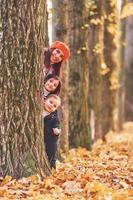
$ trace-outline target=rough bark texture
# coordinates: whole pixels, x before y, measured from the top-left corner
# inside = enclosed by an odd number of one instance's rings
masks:
[[[68,4],[68,0],[53,0],[53,7],[52,26],[52,39],[53,41],[58,40],[65,42],[68,45]],[[69,146],[68,135],[69,117],[68,98],[68,85],[69,71],[68,62],[66,63],[67,62],[63,63],[62,74],[62,85],[61,94],[62,106],[60,110],[59,109],[61,126],[62,133],[60,139],[60,147],[65,153],[68,152]]]
[[[117,95],[117,106],[118,110],[117,111],[116,126],[116,130],[119,131],[123,129],[123,124],[125,120],[125,66],[124,62],[125,48],[124,42],[125,44],[125,21],[124,19],[120,19],[119,24],[119,30],[121,34],[120,33],[119,44],[119,87]],[[125,5],[127,1],[128,0],[123,0],[122,2],[121,11]]]
[[[90,66],[89,64],[90,74],[90,88],[89,86],[90,92],[90,97],[89,95],[90,100],[91,114],[91,129],[93,140],[97,140],[95,139],[100,138],[103,136],[103,129],[102,124],[104,119],[103,118],[103,104],[102,100],[103,90],[103,80],[104,78],[102,74],[102,64],[104,64],[103,50],[104,36],[104,20],[103,16],[104,6],[103,1],[102,4],[98,0],[92,1],[95,6],[94,10],[92,6],[91,3],[89,8],[91,12],[91,10],[92,10],[94,14],[93,15],[89,15],[89,59]],[[100,20],[101,21],[96,23],[94,22],[98,20]]]
[[[126,44],[125,49],[125,120],[128,121],[133,121],[133,16],[128,16],[126,20],[125,41]],[[133,1],[129,1],[132,2],[133,2]]]
[[[104,58],[106,65],[109,70],[108,73],[103,76],[103,90],[102,95],[103,109],[103,119],[102,124],[103,136],[110,130],[114,129],[114,111],[116,106],[115,103],[116,92],[118,88],[118,86],[115,82],[115,79],[117,79],[117,75],[116,73],[118,66],[116,60],[116,52],[117,48],[116,44],[117,28],[117,14],[116,5],[115,1],[113,4],[111,1],[105,1],[105,10],[107,18],[105,19],[104,30]]]
[[[101,138],[105,139],[105,134],[113,128],[113,113],[115,105],[115,91],[116,89],[113,81],[115,76],[113,73],[116,68],[116,63],[114,55],[116,48],[115,42],[116,32],[116,6],[114,2],[108,1],[101,1],[95,0],[89,7],[90,11],[89,19],[90,23],[89,30],[89,55],[90,55],[89,59],[90,63],[90,95],[91,117],[91,130],[94,140]],[[91,12],[93,13],[91,16]],[[115,27],[115,29],[112,28]]]
[[[89,73],[88,68],[88,57],[87,53],[88,39],[88,27],[86,26],[87,22],[87,17],[88,15],[86,5],[87,1],[85,0],[79,1],[81,0],[73,0],[69,1],[69,29],[70,49],[71,51],[70,66],[69,81],[70,79],[69,90],[69,102],[70,110],[69,108],[70,130],[70,143],[71,147],[75,147],[80,146],[88,148],[90,148],[91,139],[90,134],[89,119],[88,96]]]
[[[4,176],[7,174],[17,178],[24,176],[27,176],[36,172],[43,174],[43,172],[49,173],[47,166],[47,162],[45,158],[44,151],[43,133],[42,131],[40,107],[37,101],[35,93],[39,87],[38,80],[40,65],[40,61],[42,46],[45,46],[46,34],[47,32],[45,28],[46,20],[46,2],[43,0],[32,1],[26,0],[17,1],[13,0],[3,0],[1,6],[0,5],[2,19],[1,20],[2,26],[1,49],[1,84],[2,94],[0,102],[1,102],[1,116],[0,151],[0,175]]]

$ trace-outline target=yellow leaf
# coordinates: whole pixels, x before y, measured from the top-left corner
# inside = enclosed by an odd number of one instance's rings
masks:
[[[11,181],[12,177],[10,176],[6,176],[3,180],[1,184],[2,187],[4,185]]]

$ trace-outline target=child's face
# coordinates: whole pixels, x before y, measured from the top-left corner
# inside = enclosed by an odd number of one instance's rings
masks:
[[[55,90],[58,86],[59,84],[59,80],[53,79],[55,78],[50,78],[45,84],[44,86],[47,91],[51,92]]]
[[[50,59],[51,63],[58,63],[62,61],[64,57],[64,56],[63,52],[59,49],[54,49],[51,55]]]
[[[49,97],[49,98],[45,100],[44,105],[44,109],[48,112],[50,113],[56,111],[54,110],[58,110],[57,109],[60,105],[60,101],[57,99],[53,97]]]

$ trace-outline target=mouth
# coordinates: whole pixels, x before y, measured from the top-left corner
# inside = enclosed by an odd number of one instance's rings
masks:
[[[47,106],[48,110],[50,110],[51,112],[52,108],[52,107],[48,105]]]

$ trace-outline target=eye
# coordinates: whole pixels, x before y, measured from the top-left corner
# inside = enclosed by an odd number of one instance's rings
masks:
[[[56,51],[59,55],[60,51],[59,48],[58,50],[57,48]]]
[[[52,83],[54,81],[50,79],[49,81]]]
[[[50,100],[50,104],[53,104],[53,101]]]
[[[57,87],[57,84],[54,84],[55,87]]]
[[[58,106],[54,105],[54,109],[55,108]]]

